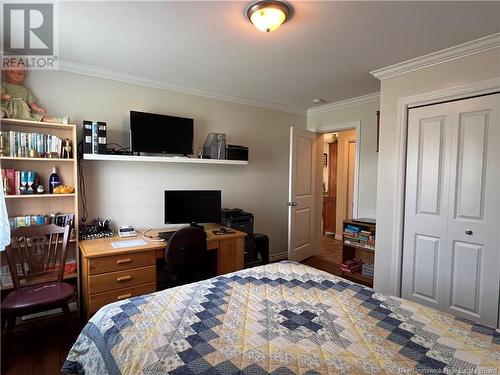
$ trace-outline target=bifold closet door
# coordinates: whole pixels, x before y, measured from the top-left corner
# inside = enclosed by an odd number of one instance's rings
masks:
[[[498,326],[500,267],[500,94],[496,94],[408,110],[408,131],[402,293],[405,298],[492,326]]]

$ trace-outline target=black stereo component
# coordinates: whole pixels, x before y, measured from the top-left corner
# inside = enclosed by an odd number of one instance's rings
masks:
[[[84,120],[82,124],[82,133],[83,149],[83,153],[88,154],[106,154],[107,136],[107,127],[106,122]]]
[[[114,155],[133,155],[133,152],[128,150],[119,149],[111,148],[107,148],[106,151],[107,154]]]
[[[226,159],[231,160],[249,161],[248,160],[249,155],[249,151],[248,147],[237,145],[230,145],[230,144],[226,146]]]

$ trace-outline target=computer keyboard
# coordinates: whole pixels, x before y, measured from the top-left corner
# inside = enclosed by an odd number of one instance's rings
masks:
[[[159,232],[158,235],[160,238],[166,241],[169,241],[172,236],[175,232]]]

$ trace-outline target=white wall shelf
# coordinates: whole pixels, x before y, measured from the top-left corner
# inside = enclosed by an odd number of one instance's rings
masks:
[[[102,154],[84,154],[84,160],[105,161],[139,162],[152,162],[175,163],[198,164],[211,164],[234,165],[247,165],[249,161],[230,160],[208,159],[191,158],[185,157],[161,156],[144,156],[124,155]]]

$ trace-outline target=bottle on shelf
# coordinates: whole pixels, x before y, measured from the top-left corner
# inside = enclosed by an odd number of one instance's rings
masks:
[[[54,166],[53,165],[52,172],[52,173],[49,178],[49,193],[52,194],[53,194],[54,190],[54,188],[58,186],[60,184],[60,180],[58,175],[56,171],[56,167]]]

